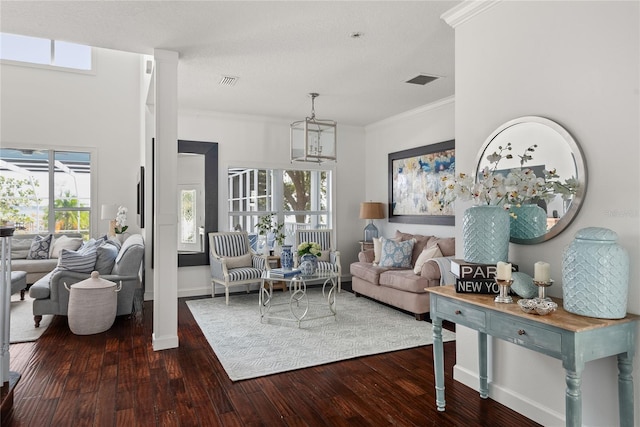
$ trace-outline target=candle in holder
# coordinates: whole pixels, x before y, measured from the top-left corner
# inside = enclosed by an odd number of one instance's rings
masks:
[[[541,282],[549,282],[550,278],[550,263],[539,261],[534,264],[534,281]]]
[[[498,280],[503,280],[507,281],[511,280],[512,274],[512,267],[511,263],[507,263],[501,261],[497,263],[497,267],[496,278]]]

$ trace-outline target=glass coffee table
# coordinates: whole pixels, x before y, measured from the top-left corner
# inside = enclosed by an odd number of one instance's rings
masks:
[[[304,275],[300,274],[288,277],[272,276],[270,271],[265,271],[262,276],[262,283],[259,294],[259,302],[261,321],[275,319],[295,322],[299,328],[302,321],[305,321],[328,317],[336,317],[337,312],[336,301],[337,283],[338,275],[332,271],[317,271],[312,275]],[[284,282],[289,289],[289,298],[280,294],[274,298],[273,287],[273,282]],[[316,295],[310,296],[307,292],[307,284],[322,282],[322,297]],[[289,305],[288,316],[284,316],[288,312],[281,310],[277,313],[270,313],[273,307]],[[315,310],[313,315],[309,314],[311,306],[327,307],[326,313],[324,309]]]

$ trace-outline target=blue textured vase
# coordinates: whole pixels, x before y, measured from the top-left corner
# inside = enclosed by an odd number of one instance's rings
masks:
[[[281,260],[281,264],[282,268],[287,269],[292,269],[293,265],[293,257],[291,249],[292,249],[292,245],[282,245],[281,250],[280,258]]]
[[[483,264],[495,264],[500,261],[507,262],[508,256],[510,233],[510,217],[508,211],[499,206],[481,205],[483,206],[474,206],[465,210],[463,218],[463,234],[464,260],[468,262]]]
[[[318,260],[316,256],[311,254],[305,254],[300,257],[300,264],[305,263],[303,262],[308,261],[312,266],[312,270],[311,274],[315,273],[318,264]]]
[[[510,219],[510,237],[518,239],[532,239],[540,237],[546,233],[547,227],[547,216],[545,210],[534,204],[524,204],[518,207],[513,204],[510,209],[511,214]]]
[[[563,255],[562,274],[563,305],[566,311],[580,315],[599,318],[612,319],[624,318],[626,314],[629,282],[629,256],[625,249],[617,244],[617,234],[610,229],[595,227],[588,227],[578,231],[573,241],[565,250]]]

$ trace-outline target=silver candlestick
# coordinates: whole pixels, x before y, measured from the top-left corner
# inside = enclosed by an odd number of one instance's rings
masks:
[[[551,301],[551,299],[547,297],[546,296],[546,288],[552,285],[554,281],[551,279],[547,280],[549,281],[539,281],[533,280],[534,284],[538,287],[538,297],[537,299],[541,301]]]
[[[512,297],[509,294],[509,289],[513,281],[512,279],[508,280],[496,279],[495,280],[499,287],[499,294],[496,296],[494,301],[498,303],[512,303],[513,301]]]

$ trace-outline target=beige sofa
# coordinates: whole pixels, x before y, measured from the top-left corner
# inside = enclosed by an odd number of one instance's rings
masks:
[[[394,239],[401,241],[415,239],[411,262],[412,268],[393,268],[374,265],[374,251],[370,249],[358,253],[359,261],[350,265],[350,272],[352,276],[352,289],[356,296],[363,295],[414,314],[417,320],[424,320],[426,315],[429,311],[430,305],[429,294],[423,289],[441,285],[441,266],[445,269],[455,252],[455,238],[438,238],[433,236],[413,235],[397,231]],[[432,247],[437,244],[443,256],[438,259],[431,259],[423,264],[419,274],[414,273],[413,267],[424,249]]]

